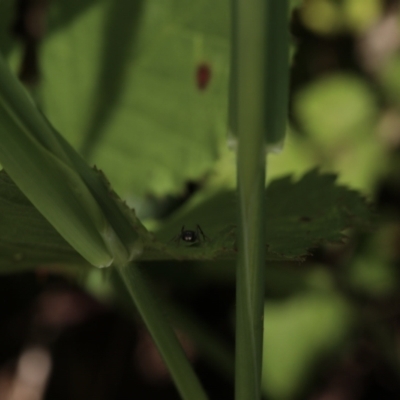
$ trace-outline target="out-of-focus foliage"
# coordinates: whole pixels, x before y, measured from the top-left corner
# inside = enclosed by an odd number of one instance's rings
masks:
[[[319,163],[328,169],[332,169],[340,173],[340,181],[364,191],[370,191],[374,182],[386,167],[384,143],[378,140],[375,134],[378,122],[378,100],[366,81],[353,75],[347,74],[332,74],[328,76],[320,78],[303,89],[295,96],[293,105],[295,113],[302,127],[307,132],[308,140],[319,150],[315,157],[320,157]],[[358,168],[353,168],[356,162]]]
[[[306,0],[300,13],[303,23],[312,30],[319,34],[336,34],[345,31],[351,31],[357,33],[361,33],[372,26],[378,20],[382,13],[382,0],[346,0],[342,1],[330,0]]]
[[[384,66],[381,72],[380,77],[381,82],[384,89],[387,94],[388,98],[392,101],[398,106],[400,103],[400,54],[394,54],[388,61]]]
[[[264,390],[272,399],[281,399],[317,396],[332,396],[345,393],[350,398],[365,399],[372,390],[376,390],[374,397],[398,398],[400,392],[397,384],[400,359],[392,353],[398,351],[398,343],[392,338],[399,334],[398,325],[394,321],[400,313],[399,305],[399,210],[400,86],[399,82],[400,26],[399,4],[394,2],[342,0],[309,0],[302,3],[294,23],[297,48],[293,61],[293,89],[291,103],[292,126],[286,147],[281,157],[271,157],[269,170],[275,177],[291,169],[297,174],[311,165],[320,165],[322,170],[338,172],[339,181],[359,190],[378,202],[379,222],[375,230],[366,236],[354,236],[352,246],[346,248],[328,247],[323,251],[322,264],[307,263],[312,272],[304,272],[304,276],[312,276],[318,271],[325,279],[325,284],[304,288],[300,282],[292,287],[290,295],[269,288],[272,297],[266,302],[265,321]],[[374,370],[357,357],[369,357],[380,365]],[[376,383],[377,376],[382,373],[390,377],[386,383]],[[315,381],[322,382],[322,387],[316,388]],[[363,372],[357,375],[356,368],[361,368]]]
[[[340,347],[345,345],[354,322],[354,311],[349,303],[323,282],[329,279],[321,270],[322,276],[316,277],[322,284],[319,289],[311,289],[306,292],[294,295],[284,301],[270,300],[266,302],[264,318],[265,322],[264,333],[265,342],[264,347],[264,366],[263,373],[264,391],[274,399],[284,399],[293,398],[305,389],[305,383],[310,377],[310,372],[316,367],[323,357],[332,356]]]
[[[13,22],[15,22],[15,18],[16,12],[17,2],[13,0],[5,0],[0,3],[0,48],[2,52],[5,56],[8,56],[12,48],[15,44],[15,40],[12,35]]]
[[[316,197],[323,195],[336,205],[353,192],[343,189],[325,192],[323,181],[304,187],[300,178],[312,168],[338,174],[338,183],[357,190],[376,203],[376,225],[372,232],[360,234],[353,230],[342,232],[343,224],[336,224],[333,234],[337,239],[344,233],[348,238],[345,245],[319,247],[305,263],[267,264],[267,293],[265,309],[265,340],[263,390],[271,399],[344,397],[354,399],[386,398],[395,400],[400,397],[398,326],[400,282],[399,276],[400,208],[400,9],[397,1],[363,0],[292,0],[292,6],[298,6],[293,17],[293,47],[290,119],[283,153],[268,158],[268,181],[278,192],[287,194],[287,202],[278,200],[274,205],[282,211],[271,214],[267,222],[275,248],[291,249],[295,244],[286,227],[295,225],[300,238],[305,240],[307,219],[299,221],[299,210],[310,210],[316,214],[322,232],[349,211],[346,206],[324,209]],[[228,66],[228,2],[194,1],[153,1],[145,2],[76,0],[67,2],[52,1],[48,16],[48,31],[38,52],[42,80],[38,87],[44,109],[56,126],[93,162],[106,171],[111,183],[124,198],[140,200],[150,215],[161,205],[154,197],[160,198],[167,204],[191,180],[187,194],[196,189],[196,195],[170,218],[147,220],[147,227],[155,227],[164,243],[179,234],[182,224],[193,229],[198,223],[212,240],[222,230],[230,241],[235,202],[218,204],[211,201],[217,193],[232,190],[235,185],[235,154],[226,150],[226,105]],[[145,267],[171,293],[178,292],[188,308],[193,304],[212,329],[231,332],[234,301],[230,291],[235,269],[231,262],[145,263]],[[88,278],[88,290],[109,295],[113,290],[100,271],[94,271]],[[11,25],[13,1],[1,2],[0,19]],[[17,42],[7,44],[8,37],[0,46],[13,54]],[[363,208],[356,216],[367,219],[368,212]],[[294,176],[292,187],[288,179],[278,179],[290,174]],[[228,213],[230,222],[219,226]],[[198,251],[186,246],[181,252]],[[206,334],[202,344],[211,342]],[[302,186],[302,191],[286,191]],[[190,344],[199,351],[195,339]]]
[[[22,56],[23,50],[21,44],[16,37],[17,25],[17,21],[16,17],[18,9],[18,2],[14,0],[5,0],[0,2],[0,50],[2,54],[7,61],[10,67],[13,71],[18,72],[21,66]]]

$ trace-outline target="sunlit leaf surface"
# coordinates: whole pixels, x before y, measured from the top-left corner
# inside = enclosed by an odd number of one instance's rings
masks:
[[[227,120],[228,50],[229,24],[228,1],[216,2],[205,0],[198,1],[195,6],[182,0],[120,1],[105,0],[94,2],[56,1],[51,3],[48,34],[41,47],[41,69],[43,79],[41,89],[44,111],[54,125],[87,159],[103,169],[117,192],[124,198],[151,193],[159,195],[180,191],[187,180],[200,178],[209,170],[218,156],[220,146],[227,136]]]

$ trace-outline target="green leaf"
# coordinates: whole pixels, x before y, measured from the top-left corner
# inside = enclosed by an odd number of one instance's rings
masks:
[[[44,41],[41,50],[41,68],[43,79],[41,90],[44,111],[56,128],[91,161],[101,166],[117,191],[124,199],[133,194],[140,195],[149,192],[159,195],[179,191],[187,180],[199,178],[207,172],[218,157],[220,145],[226,136],[229,27],[228,1],[214,2],[210,0],[197,1],[195,6],[182,0],[134,2],[105,0],[85,3],[87,7],[79,6],[77,0],[67,2],[58,0],[50,3],[49,36]],[[209,81],[202,90],[198,87],[197,75],[202,68],[210,72]]]
[[[308,251],[326,242],[341,242],[345,238],[343,231],[349,228],[357,228],[363,230],[370,229],[372,222],[372,210],[363,197],[356,191],[335,183],[337,177],[333,174],[319,174],[315,168],[303,176],[299,181],[292,183],[289,177],[275,180],[267,187],[267,220],[269,224],[267,228],[267,243],[269,252],[288,259],[300,259],[311,253]]]
[[[294,111],[302,129],[307,133],[308,145],[308,160],[314,160],[315,165],[319,165],[322,169],[337,173],[341,182],[371,195],[375,190],[377,181],[388,167],[387,146],[382,140],[377,140],[376,133],[379,109],[375,94],[365,81],[354,75],[341,73],[337,73],[318,79],[298,92],[294,99]],[[391,88],[395,87],[395,83],[391,82]],[[356,162],[358,168],[353,168]]]
[[[21,85],[10,71],[0,54],[0,162],[8,173],[26,195],[56,228],[70,244],[94,265],[101,266],[109,265],[113,260],[112,252],[105,239],[110,233],[110,228],[101,211],[64,150],[64,145],[59,142],[51,127],[39,112]]]
[[[314,169],[294,184],[289,177],[272,181],[266,190],[266,199],[268,203],[267,220],[267,260],[302,260],[309,254],[311,249],[325,242],[343,240],[343,229],[352,227],[368,229],[371,219],[371,211],[361,196],[356,192],[335,184],[335,175],[321,175]],[[200,203],[190,204],[168,220],[154,237],[143,227],[138,219],[126,208],[127,216],[140,237],[144,247],[140,260],[192,259],[236,259],[235,240],[235,191],[226,191],[216,194]],[[31,267],[53,263],[84,263],[82,258],[65,242],[55,230],[38,212],[2,171],[0,175],[0,216],[1,220],[0,247],[3,251],[0,260],[3,270],[11,271],[18,266]],[[188,246],[181,242],[172,240],[180,233],[182,225],[194,230],[199,223],[209,240],[194,246]]]
[[[355,191],[335,184],[336,176],[332,174],[319,174],[317,170],[312,170],[295,183],[288,176],[271,182],[266,191],[266,199],[267,205],[266,216],[267,260],[301,260],[310,254],[310,250],[326,242],[339,242],[344,239],[343,230],[350,228],[366,229],[370,226],[372,214],[370,208],[362,197]],[[225,190],[214,194],[202,201],[195,199],[180,211],[170,218],[157,233],[157,237],[167,242],[174,234],[178,234],[183,225],[192,230],[199,223],[207,236],[211,238],[210,243],[206,243],[198,248],[192,248],[186,249],[186,254],[201,258],[235,258],[234,252],[236,212],[236,199],[234,191]]]
[[[42,215],[8,176],[4,171],[0,171],[0,272],[13,272],[23,269],[41,267],[51,268],[56,264],[72,264],[78,266],[88,266],[87,261],[75,250],[62,237],[55,229]],[[111,189],[104,192],[104,196],[100,203],[104,207],[111,204],[115,206],[106,207],[106,216],[114,221],[120,222],[119,227],[129,226],[137,239],[140,237],[144,240],[149,240],[149,234],[136,217],[133,211],[125,205]],[[118,220],[125,217],[124,225]],[[103,179],[101,174],[99,180]],[[98,175],[101,171],[96,171]],[[89,186],[94,182],[89,182]]]
[[[89,265],[57,232],[47,220],[35,209],[31,203],[5,173],[1,170],[0,175],[0,273],[8,273],[42,266],[48,268],[63,264]]]
[[[113,196],[104,178],[90,168],[81,157],[58,132],[54,130],[37,108],[0,56],[0,160],[5,170],[37,208],[73,247],[92,264],[100,267],[109,265],[113,262],[123,265],[133,259],[140,250],[139,236],[135,229],[135,225],[129,217],[130,212],[125,212],[126,207],[122,204],[117,196]]]
[[[316,142],[328,151],[348,143],[358,142],[360,137],[370,136],[372,128],[376,120],[377,113],[376,100],[374,94],[364,81],[355,76],[348,74],[334,74],[315,81],[297,94],[294,103],[295,112],[304,129]]]

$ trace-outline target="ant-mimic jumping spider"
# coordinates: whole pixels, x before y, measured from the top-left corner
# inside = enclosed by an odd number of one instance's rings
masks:
[[[176,241],[179,245],[180,241],[182,241],[189,244],[192,244],[204,242],[209,239],[206,236],[199,225],[197,223],[196,228],[196,230],[187,230],[184,225],[182,226],[180,234],[173,238],[172,241]]]

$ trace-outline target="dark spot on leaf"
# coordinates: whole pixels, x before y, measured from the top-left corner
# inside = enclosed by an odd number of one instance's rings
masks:
[[[211,70],[210,66],[204,63],[202,63],[197,67],[196,76],[196,80],[198,89],[203,90],[205,90],[207,87],[211,78]]]
[[[299,221],[304,222],[311,222],[312,219],[310,217],[304,216],[302,217],[301,218],[300,216]]]

